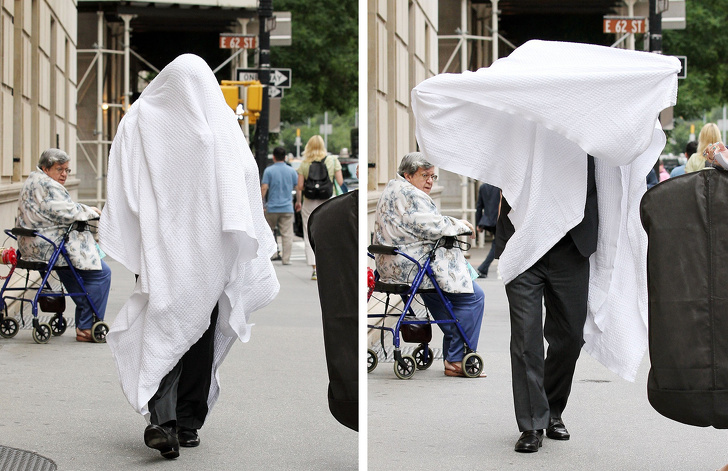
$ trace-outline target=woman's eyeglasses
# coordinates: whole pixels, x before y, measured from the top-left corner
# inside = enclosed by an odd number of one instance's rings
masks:
[[[53,170],[54,171],[60,174],[64,174],[70,175],[71,173],[71,168],[64,168],[54,167]]]
[[[419,175],[426,181],[431,179],[434,183],[435,182],[438,180],[438,175],[434,174],[421,173],[423,174]]]

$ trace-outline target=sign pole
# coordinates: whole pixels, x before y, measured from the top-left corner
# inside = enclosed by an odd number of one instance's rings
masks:
[[[662,54],[662,25],[661,12],[658,12],[657,5],[657,0],[649,0],[649,52],[660,54]],[[654,164],[654,169],[659,181],[659,167],[660,161],[658,157],[658,161]]]
[[[259,22],[259,71],[258,78],[266,92],[265,88],[269,85],[270,77],[270,33],[269,22],[272,17],[273,9],[272,0],[260,0],[258,12]],[[258,118],[256,126],[256,159],[259,170],[259,176],[262,178],[263,171],[267,165],[268,153],[269,127],[269,105],[270,101],[267,93],[263,93],[262,100],[262,109]]]
[[[659,54],[662,54],[662,20],[661,18],[662,14],[657,7],[657,0],[649,0],[649,33],[650,37],[649,42],[649,51]]]

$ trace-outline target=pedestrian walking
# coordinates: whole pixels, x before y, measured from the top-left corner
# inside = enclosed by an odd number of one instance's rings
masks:
[[[589,258],[596,249],[598,232],[597,192],[593,156],[588,156],[586,201],[583,220],[558,241],[532,266],[505,285],[510,308],[511,334],[510,350],[514,401],[517,424],[522,433],[515,446],[516,452],[537,452],[543,440],[543,428],[548,438],[567,441],[570,437],[561,417],[569,398],[573,376],[583,342],[583,331],[586,320],[590,269]],[[512,211],[505,198],[500,205],[502,210],[496,233],[496,257],[500,257],[515,230],[507,215]],[[544,359],[544,337],[549,346]],[[542,305],[546,308],[545,321],[542,321]]]
[[[185,53],[166,66],[129,109],[121,121],[110,151],[108,178],[108,198],[102,214],[99,231],[102,249],[138,276],[135,289],[115,319],[107,338],[118,369],[122,390],[134,409],[150,421],[144,432],[145,444],[167,458],[179,457],[179,446],[195,447],[201,442],[198,433],[219,395],[218,370],[235,340],[248,341],[250,334],[249,314],[269,303],[280,289],[270,258],[275,252],[275,241],[265,225],[259,183],[258,168],[231,109],[226,104],[211,68],[199,57]]]
[[[479,189],[479,194],[476,206],[476,223],[478,232],[486,231],[491,233],[494,237],[491,247],[484,261],[478,266],[477,270],[480,278],[487,278],[490,265],[495,257],[495,240],[496,228],[500,206],[500,198],[501,194],[500,189],[487,183],[483,183]]]
[[[298,174],[297,195],[295,209],[301,212],[302,217],[305,249],[307,262],[313,269],[311,279],[317,280],[315,255],[308,238],[308,219],[313,210],[331,197],[334,193],[334,181],[339,185],[343,185],[343,176],[340,162],[336,157],[328,155],[323,138],[319,135],[314,135],[308,141],[303,153],[303,161],[297,170]]]
[[[511,317],[511,351],[514,399],[517,423],[522,434],[516,443],[515,451],[536,452],[542,444],[544,428],[551,438],[568,439],[570,435],[560,418],[570,393],[574,365],[582,347],[607,367],[625,379],[634,379],[647,346],[646,277],[646,238],[639,227],[638,203],[646,191],[645,176],[656,161],[666,139],[655,116],[676,102],[678,61],[664,56],[575,43],[528,41],[492,67],[470,74],[440,74],[417,84],[411,95],[419,147],[436,166],[482,179],[502,189],[503,195],[495,241],[503,248],[498,267],[506,287]],[[516,158],[502,159],[504,148]],[[544,336],[550,345],[544,353]],[[597,184],[599,189],[598,210],[596,198]],[[545,324],[542,301],[546,304]]]
[[[277,228],[281,236],[281,259],[283,265],[289,265],[293,238],[294,207],[292,197],[292,193],[295,189],[298,179],[297,172],[285,162],[286,153],[284,147],[276,147],[273,151],[273,164],[265,169],[262,178],[261,191],[264,203],[265,217],[274,235]]]

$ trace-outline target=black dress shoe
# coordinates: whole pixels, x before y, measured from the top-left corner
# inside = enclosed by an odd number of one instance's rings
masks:
[[[547,427],[546,433],[547,437],[557,440],[570,440],[570,435],[563,422],[561,418],[557,417],[550,418],[548,429]]]
[[[542,445],[543,441],[543,430],[529,430],[522,433],[515,446],[515,452],[530,453],[537,452]]]
[[[179,444],[176,432],[175,427],[163,426],[152,424],[146,427],[144,434],[144,439],[146,446],[158,450],[163,457],[169,459],[173,459],[179,457]]]
[[[198,430],[186,428],[181,427],[177,429],[177,433],[180,446],[185,447],[196,447],[200,444],[200,440],[197,431]]]

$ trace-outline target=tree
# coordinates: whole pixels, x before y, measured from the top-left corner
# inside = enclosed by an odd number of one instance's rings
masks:
[[[332,111],[344,116],[356,108],[358,100],[358,2],[354,0],[323,0],[315,2],[304,0],[273,0],[275,11],[290,11],[292,15],[292,46],[273,47],[271,53],[271,63],[273,67],[292,68],[292,87],[286,91],[281,112],[281,120],[288,122],[301,122],[324,111]]]
[[[309,119],[306,123],[303,122],[281,126],[281,131],[277,138],[276,144],[285,147],[288,152],[294,155],[296,154],[295,138],[296,136],[296,129],[300,129],[301,144],[300,151],[302,152],[309,139],[314,135],[319,134],[319,126],[324,123],[324,115],[321,113]],[[355,113],[353,110],[344,115],[340,115],[329,113],[329,123],[332,125],[333,133],[328,136],[328,151],[334,153],[338,154],[342,148],[347,148],[351,154],[351,140],[350,131],[355,125]]]
[[[675,116],[688,120],[702,118],[703,114],[718,106],[728,102],[728,38],[725,34],[725,13],[728,9],[728,0],[686,0],[686,15],[687,25],[685,30],[663,30],[663,53],[671,55],[685,55],[688,61],[687,78],[680,80],[677,104],[674,110]]]

